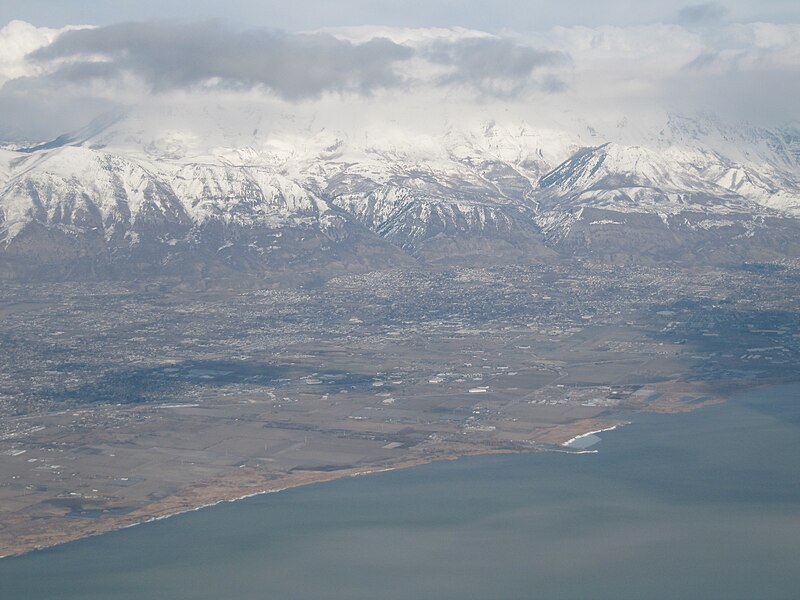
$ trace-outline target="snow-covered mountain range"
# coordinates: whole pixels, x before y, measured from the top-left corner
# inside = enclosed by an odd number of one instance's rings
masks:
[[[682,260],[725,263],[798,257],[800,240],[800,128],[766,129],[727,126],[711,118],[667,116],[658,127],[634,131],[623,122],[604,132],[580,122],[567,127],[486,122],[472,127],[443,126],[441,131],[416,135],[393,127],[347,132],[308,125],[268,129],[255,118],[232,130],[213,124],[196,131],[131,115],[98,120],[81,130],[38,145],[7,144],[0,152],[0,274],[7,277],[165,274],[190,276],[223,271],[302,273],[414,263],[535,261],[562,256],[585,256],[600,260],[651,261]]]

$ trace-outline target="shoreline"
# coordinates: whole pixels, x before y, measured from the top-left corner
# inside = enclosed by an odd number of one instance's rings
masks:
[[[335,471],[310,471],[292,474],[288,473],[271,481],[270,487],[249,482],[237,482],[237,472],[225,478],[211,482],[199,482],[195,487],[187,487],[181,495],[171,496],[122,515],[110,516],[105,520],[89,520],[67,531],[44,533],[37,538],[22,540],[18,545],[9,545],[0,559],[19,557],[37,551],[51,548],[72,542],[162,520],[229,502],[234,502],[257,496],[280,492],[299,487],[332,481],[346,477],[357,477],[410,468],[427,464],[473,456],[546,452],[564,452],[577,455],[598,453],[598,450],[573,449],[568,445],[583,437],[623,427],[633,421],[616,419],[613,414],[603,419],[587,419],[561,425],[542,434],[539,445],[524,449],[486,447],[479,450],[456,447],[440,454],[405,458],[393,464],[379,464],[348,468]],[[726,402],[732,394],[717,391],[713,399],[696,405],[682,405],[680,411],[693,411],[703,407]],[[668,410],[652,405],[633,412],[674,412],[674,406]],[[744,386],[750,390],[780,384],[779,383]]]
[[[209,508],[226,503],[231,503],[259,496],[282,492],[291,489],[341,479],[345,477],[357,477],[415,467],[431,463],[422,462],[405,466],[377,469],[372,469],[345,474],[327,479],[320,478],[293,485],[287,485],[282,487],[270,488],[248,493],[240,496],[221,499],[176,512],[152,517],[145,520],[130,524],[113,530],[120,530],[142,525]],[[455,457],[451,459],[436,459],[429,462],[435,462],[439,460],[455,460],[460,457]],[[47,546],[33,550],[42,550],[52,546]],[[0,559],[8,557],[1,555]]]
[[[192,504],[193,494],[202,494],[204,487],[187,488],[185,495],[168,497],[160,501],[161,507],[155,503],[123,515],[113,516],[102,522],[87,521],[84,529],[64,533],[60,536],[54,535],[45,543],[23,543],[0,556],[0,560],[12,558],[101,535],[167,519],[218,505],[310,485],[324,483],[347,477],[359,477],[416,467],[437,462],[449,461],[474,456],[547,452],[565,452],[576,455],[594,453],[598,451],[568,450],[567,442],[602,431],[613,430],[631,422],[625,421],[577,435],[566,442],[548,441],[542,445],[525,450],[487,448],[479,451],[469,451],[406,459],[390,466],[375,465],[331,471],[309,471],[300,475],[289,474],[276,480],[274,487],[243,487],[236,490],[233,495],[216,495],[210,491],[210,499]],[[589,419],[586,426],[597,428],[597,419]],[[569,431],[582,421],[577,421],[566,425]],[[559,431],[562,438],[570,433]]]
[[[614,430],[626,426],[632,423],[628,421],[622,423],[613,425],[606,428],[596,429],[598,430],[591,431],[578,435],[571,438],[565,442],[559,444],[564,447],[572,447],[571,445],[575,442],[583,438],[593,435],[605,432]]]
[[[223,504],[311,485],[329,482],[347,477],[358,477],[411,468],[433,463],[459,459],[463,457],[502,454],[521,453],[514,450],[496,450],[489,449],[485,451],[460,453],[404,460],[389,467],[368,466],[356,468],[343,469],[335,472],[323,471],[311,471],[299,476],[289,476],[274,481],[278,486],[267,488],[242,488],[236,491],[234,495],[214,496],[208,501],[193,505],[191,492],[202,492],[203,487],[189,488],[186,495],[165,498],[162,502],[171,506],[162,512],[158,509],[158,504],[143,507],[125,515],[111,517],[104,522],[86,522],[87,530],[78,530],[67,532],[60,536],[53,535],[51,539],[44,543],[22,543],[16,547],[10,547],[6,553],[0,556],[0,560],[20,557],[37,551],[41,551],[77,541],[163,520]]]

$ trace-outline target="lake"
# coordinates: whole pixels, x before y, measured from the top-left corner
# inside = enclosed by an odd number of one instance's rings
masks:
[[[4,600],[77,599],[83,600],[162,599],[402,599],[660,598],[747,599],[798,598],[800,576],[800,384],[747,391],[726,404],[677,415],[634,414],[630,426],[599,434],[594,454],[549,453],[475,457],[314,485],[229,503],[14,558],[0,560],[0,597]]]

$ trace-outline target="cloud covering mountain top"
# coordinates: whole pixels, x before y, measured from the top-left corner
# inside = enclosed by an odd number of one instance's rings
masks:
[[[415,107],[428,106],[432,116],[445,109],[450,120],[455,112],[489,119],[507,111],[527,120],[556,112],[584,119],[636,118],[656,110],[719,112],[725,118],[768,124],[797,120],[796,98],[800,96],[800,25],[769,23],[736,24],[723,22],[727,12],[714,3],[683,7],[672,23],[636,26],[556,27],[539,33],[493,33],[462,28],[418,28],[372,27],[338,28],[295,33],[262,28],[237,28],[218,21],[191,22],[161,21],[48,29],[13,20],[0,31],[0,134],[40,139],[80,125],[105,111],[140,109],[145,105],[180,102],[236,104],[237,98],[264,102],[265,110],[346,113],[353,104],[404,121],[404,104],[412,122]]]

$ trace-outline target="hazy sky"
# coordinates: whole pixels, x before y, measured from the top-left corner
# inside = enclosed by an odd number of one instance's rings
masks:
[[[459,26],[495,32],[506,29],[524,32],[549,29],[554,26],[637,25],[678,21],[681,11],[693,5],[711,7],[710,11],[694,11],[698,15],[718,13],[727,20],[735,22],[752,22],[759,21],[776,23],[799,22],[800,8],[797,0],[737,0],[707,4],[677,1],[581,0],[335,0],[153,0],[0,0],[0,23],[20,18],[40,26],[57,27],[79,23],[102,25],[132,20],[195,19],[219,18],[242,25],[295,30],[358,25],[384,25],[408,27],[446,27]]]
[[[435,115],[438,111],[484,119],[504,115],[529,121],[550,111],[566,111],[580,119],[632,120],[655,109],[680,113],[705,112],[758,124],[779,124],[800,120],[796,99],[800,96],[800,2],[784,0],[739,1],[716,3],[590,1],[534,2],[518,0],[470,1],[309,0],[305,1],[113,0],[0,0],[0,136],[42,138],[73,128],[104,112],[142,110],[142,106],[208,105],[262,102],[283,115],[288,111],[337,115],[349,110],[365,117],[371,112],[385,120],[390,112],[398,122],[419,123],[419,115]]]

